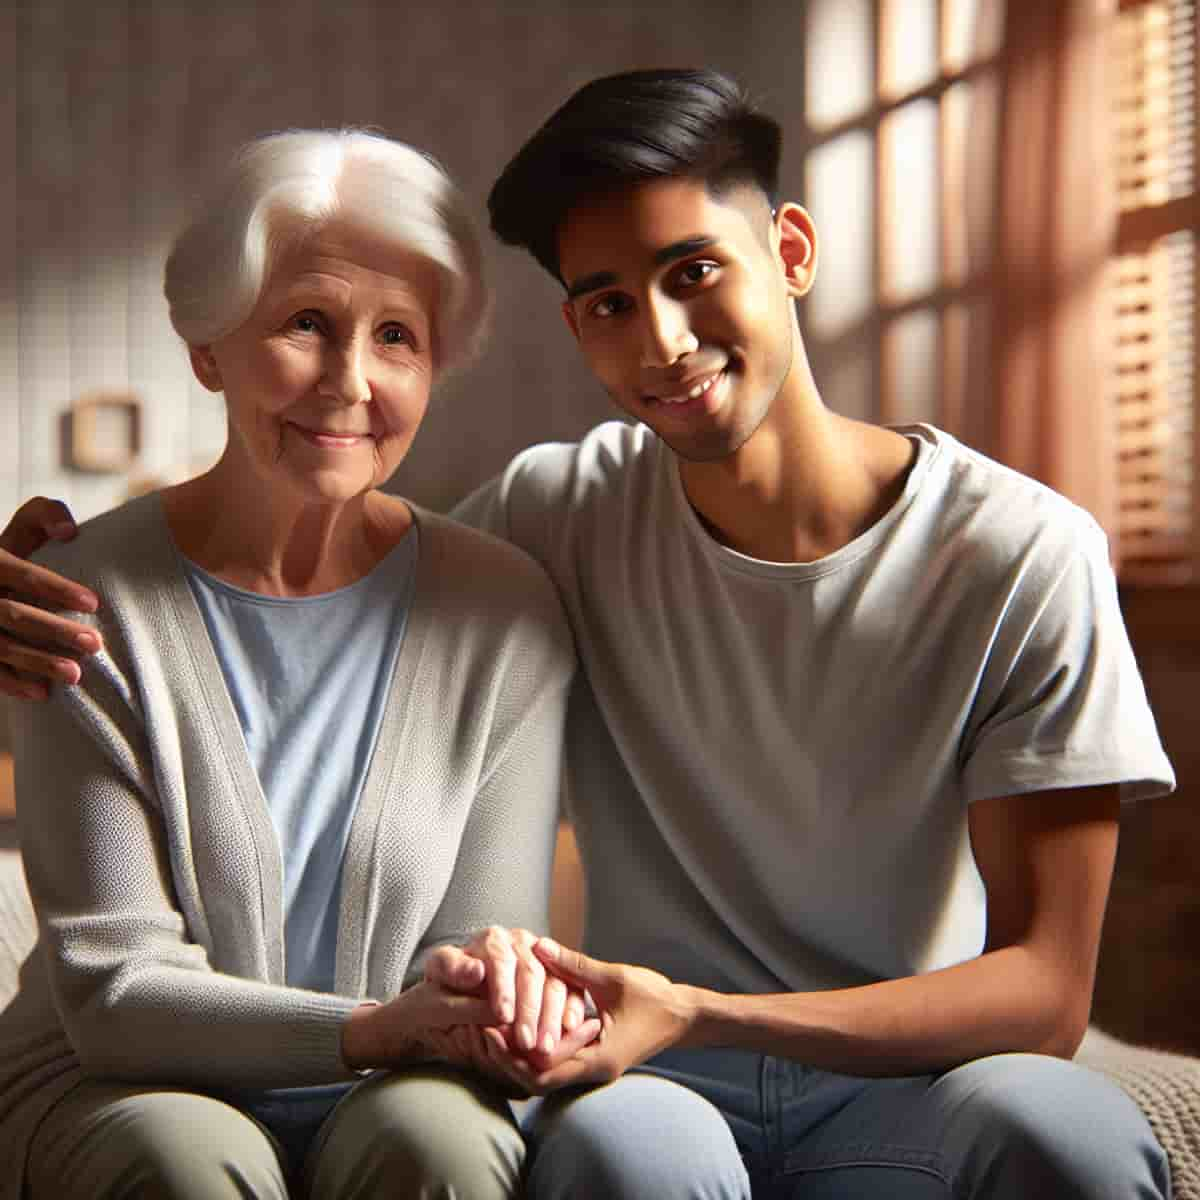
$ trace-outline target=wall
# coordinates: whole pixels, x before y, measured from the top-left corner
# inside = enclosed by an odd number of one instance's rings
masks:
[[[1121,602],[1165,747],[1177,774],[1176,794],[1125,808],[1117,868],[1109,904],[1095,996],[1094,1018],[1106,1029],[1131,1039],[1200,1055],[1200,952],[1200,828],[1196,805],[1200,776],[1200,740],[1196,735],[1197,698],[1200,693],[1200,587],[1124,589]]]
[[[77,472],[63,466],[60,425],[73,400],[100,390],[134,391],[144,404],[143,451],[133,475],[154,475],[210,460],[224,441],[223,400],[198,387],[168,323],[161,295],[161,265],[171,234],[206,171],[250,135],[289,126],[369,124],[433,151],[462,183],[483,221],[486,189],[523,138],[574,88],[596,74],[648,65],[714,65],[740,77],[785,118],[803,95],[799,54],[801,5],[731,0],[581,3],[551,0],[395,4],[384,0],[259,0],[81,2],[70,0],[10,0],[0,6],[0,76],[13,83],[0,94],[0,515],[32,492],[63,496],[85,517],[122,498],[130,478]],[[558,288],[524,257],[489,240],[490,268],[498,289],[494,334],[487,356],[470,375],[448,382],[396,483],[416,500],[442,508],[496,471],[515,451],[536,440],[574,437],[609,413],[606,400],[581,367],[557,312]]]

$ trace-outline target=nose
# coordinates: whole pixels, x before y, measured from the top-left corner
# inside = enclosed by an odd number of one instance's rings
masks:
[[[659,296],[650,298],[644,306],[641,333],[642,365],[656,367],[669,366],[698,348],[698,339],[691,330],[685,306],[668,297]]]
[[[322,363],[322,372],[316,388],[318,395],[330,397],[343,405],[349,406],[369,401],[372,396],[371,386],[366,372],[365,351],[360,341],[356,339],[346,344],[329,347]]]

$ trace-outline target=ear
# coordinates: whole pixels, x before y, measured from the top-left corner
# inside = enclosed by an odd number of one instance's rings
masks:
[[[805,295],[811,288],[815,279],[817,264],[817,247],[816,232],[811,217],[804,208],[793,202],[784,202],[777,208],[774,221],[778,245],[778,253],[785,272],[788,288],[792,295],[797,297]]]
[[[565,321],[574,336],[578,341],[580,335],[577,316],[570,300],[563,300],[561,307],[561,311]]]
[[[198,381],[207,389],[214,392],[221,392],[223,388],[219,370],[210,346],[198,346],[189,344],[188,349],[189,357],[193,371]]]

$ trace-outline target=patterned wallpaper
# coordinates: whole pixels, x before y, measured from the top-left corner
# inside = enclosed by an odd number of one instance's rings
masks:
[[[188,198],[209,168],[249,135],[289,126],[366,123],[432,150],[464,185],[482,219],[488,184],[522,140],[575,86],[600,73],[647,65],[714,65],[741,77],[779,116],[798,111],[803,93],[800,4],[739,0],[608,0],[597,4],[555,0],[419,0],[407,4],[384,0],[213,0],[201,5],[175,0],[5,0],[0,10],[0,211],[0,513],[34,491],[64,497],[84,517],[118,502],[141,477],[157,477],[213,457],[224,440],[223,401],[194,384],[184,353],[168,324],[159,284],[165,248]],[[443,507],[500,468],[513,452],[538,439],[574,437],[608,413],[607,401],[583,370],[557,313],[558,289],[521,255],[491,244],[490,265],[498,296],[493,336],[484,360],[441,390],[396,485],[421,503]],[[63,421],[72,403],[91,394],[136,393],[142,408],[141,456],[129,475],[81,472],[63,466]]]

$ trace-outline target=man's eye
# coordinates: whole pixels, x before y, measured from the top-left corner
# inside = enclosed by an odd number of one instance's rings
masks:
[[[314,314],[308,313],[298,313],[292,319],[292,325],[297,331],[305,333],[315,333],[320,332],[320,324],[318,319]]]
[[[685,284],[696,284],[701,282],[717,269],[717,264],[709,261],[697,261],[685,265],[680,272],[680,280]]]
[[[616,295],[603,296],[592,304],[589,310],[591,316],[604,318],[611,317],[628,310],[630,302],[627,297]]]

